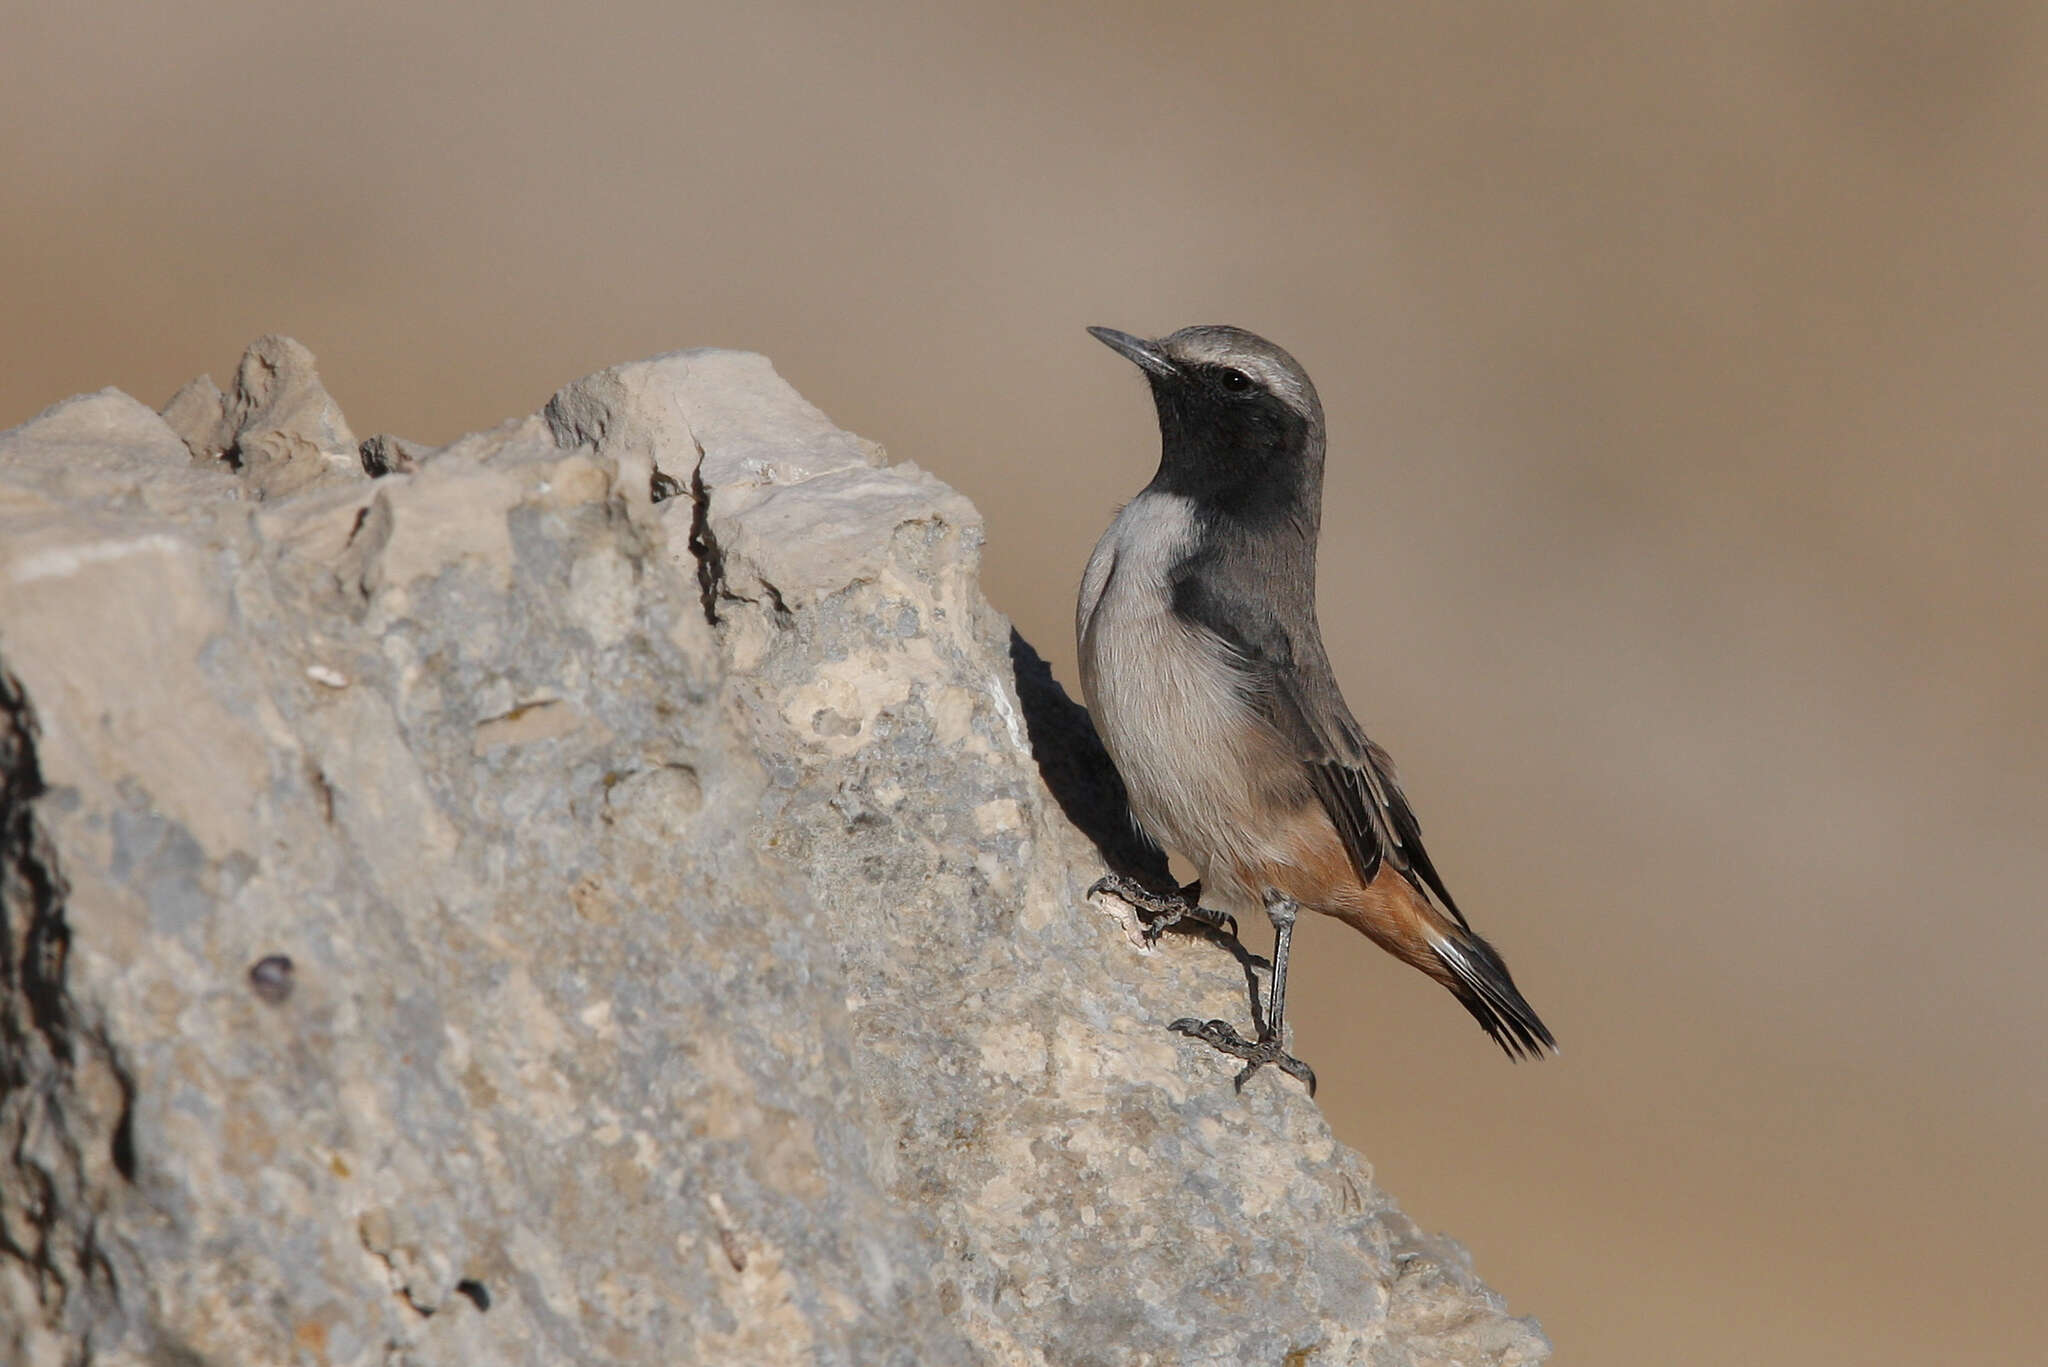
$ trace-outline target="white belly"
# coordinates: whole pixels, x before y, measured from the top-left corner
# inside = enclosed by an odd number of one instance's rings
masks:
[[[1260,783],[1261,766],[1284,763],[1271,732],[1239,696],[1235,671],[1212,638],[1173,615],[1168,574],[1193,545],[1195,530],[1188,504],[1180,497],[1147,492],[1127,506],[1098,544],[1083,581],[1077,623],[1082,686],[1095,726],[1126,784],[1134,817],[1150,836],[1193,862],[1205,886],[1204,903],[1246,913],[1260,906],[1262,889],[1239,887],[1234,869],[1275,863],[1280,853],[1259,831],[1272,823],[1258,795],[1272,788],[1272,773]]]

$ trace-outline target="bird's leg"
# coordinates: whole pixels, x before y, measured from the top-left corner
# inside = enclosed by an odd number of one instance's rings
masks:
[[[1169,1029],[1200,1040],[1223,1052],[1246,1062],[1233,1083],[1239,1091],[1261,1066],[1270,1062],[1305,1084],[1313,1097],[1317,1082],[1310,1066],[1283,1051],[1283,1033],[1286,980],[1293,928],[1299,908],[1291,898],[1275,895],[1268,900],[1266,909],[1276,933],[1272,980],[1263,1021],[1254,1020],[1259,1035],[1256,1041],[1246,1040],[1226,1021],[1185,1018],[1173,1022]],[[1259,1006],[1254,993],[1253,1008],[1256,1016]]]
[[[1238,932],[1235,919],[1227,914],[1199,906],[1201,887],[1200,881],[1190,883],[1174,894],[1157,894],[1128,876],[1112,873],[1098,880],[1088,890],[1088,897],[1107,891],[1140,911],[1146,944],[1154,944],[1167,927],[1186,919],[1219,933],[1226,930],[1234,938]]]

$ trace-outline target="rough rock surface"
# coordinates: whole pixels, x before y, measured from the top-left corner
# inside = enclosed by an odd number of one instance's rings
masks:
[[[1177,1015],[1244,1015],[1245,969],[1219,939],[1172,935],[1153,953],[1083,897],[1106,860],[1145,868],[1086,720],[977,590],[978,515],[940,481],[835,428],[754,355],[691,351],[612,369],[568,387],[540,415],[433,450],[374,437],[361,456],[298,344],[267,337],[246,357],[232,395],[195,381],[161,416],[114,390],[71,400],[0,438],[0,1351],[8,1364],[136,1363],[1521,1364],[1542,1359],[1543,1339],[1476,1282],[1457,1247],[1418,1235],[1294,1083],[1269,1070],[1236,1096],[1227,1061],[1162,1029]]]

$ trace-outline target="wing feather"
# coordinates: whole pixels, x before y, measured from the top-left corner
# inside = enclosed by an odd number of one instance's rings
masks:
[[[1174,610],[1186,621],[1213,636],[1239,670],[1244,698],[1287,743],[1304,767],[1316,795],[1338,831],[1361,882],[1370,883],[1384,865],[1390,865],[1418,889],[1425,889],[1462,928],[1470,930],[1422,844],[1420,825],[1400,785],[1390,755],[1367,736],[1348,710],[1319,641],[1295,642],[1268,610],[1230,610],[1201,576],[1190,575],[1174,585]]]

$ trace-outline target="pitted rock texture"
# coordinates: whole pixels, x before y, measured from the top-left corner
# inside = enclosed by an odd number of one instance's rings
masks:
[[[1172,934],[1152,953],[1083,896],[1108,863],[1157,874],[1082,713],[976,587],[980,519],[960,494],[833,426],[754,355],[698,350],[615,368],[566,387],[539,415],[438,448],[352,435],[296,342],[263,338],[228,394],[195,381],[160,416],[114,390],[70,400],[0,440],[0,1359],[9,1363],[1424,1364],[1536,1363],[1547,1345],[1476,1281],[1460,1249],[1417,1234],[1295,1084],[1268,1070],[1235,1095],[1228,1061],[1163,1029],[1177,1015],[1243,1016],[1246,969],[1221,940]]]

